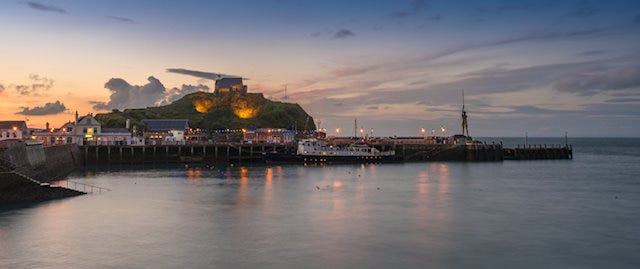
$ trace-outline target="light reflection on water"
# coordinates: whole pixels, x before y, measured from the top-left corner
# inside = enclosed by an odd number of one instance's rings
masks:
[[[626,175],[638,174],[640,168],[627,165],[615,174],[599,169],[607,159],[592,158],[584,161],[477,163],[417,163],[376,165],[294,166],[179,167],[168,169],[124,169],[116,171],[99,171],[75,175],[72,180],[109,188],[113,191],[99,195],[90,195],[29,206],[0,210],[0,268],[371,268],[489,268],[590,267],[635,268],[640,262],[636,254],[640,248],[640,215],[640,183]]]

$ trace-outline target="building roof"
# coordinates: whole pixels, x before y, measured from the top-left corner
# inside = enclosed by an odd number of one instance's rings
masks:
[[[102,128],[101,132],[104,133],[130,133],[128,129],[126,128]]]
[[[92,114],[89,114],[85,116],[79,118],[77,124],[79,126],[100,126],[101,124],[94,118]]]
[[[146,119],[142,120],[147,126],[147,130],[152,131],[159,131],[180,130],[184,130],[189,129],[188,120],[186,119]]]
[[[0,129],[4,129],[6,130],[13,129],[13,127],[16,127],[22,131],[27,131],[27,126],[25,121],[0,121]]]

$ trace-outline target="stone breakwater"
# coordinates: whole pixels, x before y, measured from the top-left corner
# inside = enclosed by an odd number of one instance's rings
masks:
[[[74,144],[62,145],[43,147],[42,144],[22,141],[7,141],[0,144],[0,166],[5,166],[5,170],[11,171],[13,168],[23,174],[42,182],[49,182],[63,179],[77,167],[81,165],[80,160],[81,155],[78,146]]]
[[[48,184],[46,182],[62,180],[79,165],[80,155],[77,145],[64,145],[45,147],[41,144],[22,141],[5,141],[0,144],[0,205],[9,204],[36,202],[85,194],[81,192]]]
[[[70,189],[54,186],[47,184],[41,184],[30,180],[21,175],[10,172],[0,172],[0,205],[41,202],[49,200],[69,197],[81,195],[86,193]]]

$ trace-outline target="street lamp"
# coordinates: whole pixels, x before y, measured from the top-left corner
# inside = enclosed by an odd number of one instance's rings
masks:
[[[336,130],[335,130],[337,135],[339,135],[340,131],[340,128],[336,128]]]
[[[442,135],[444,136],[444,135],[446,131],[446,129],[444,125],[442,125],[441,128]]]
[[[426,132],[425,128],[421,128],[420,131],[424,139],[425,135],[425,131]]]
[[[360,131],[361,135],[362,137],[364,132],[364,129],[361,127],[359,131]]]

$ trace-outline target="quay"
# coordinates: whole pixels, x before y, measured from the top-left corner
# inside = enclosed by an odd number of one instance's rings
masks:
[[[264,153],[269,152],[292,153],[296,150],[296,143],[246,143],[227,142],[223,143],[210,143],[174,145],[145,145],[141,146],[123,145],[88,145],[80,146],[82,165],[129,164],[196,163],[228,162],[233,163],[259,163],[264,162]],[[521,160],[572,159],[572,145],[538,145],[518,146],[514,148],[505,148],[500,144],[482,144],[428,143],[393,141],[384,141],[378,142],[372,141],[370,145],[382,151],[394,150],[400,161],[412,162],[417,161],[488,161]]]
[[[226,142],[228,143],[217,143],[157,145],[132,146],[130,145],[90,145],[80,146],[80,151],[82,154],[83,165],[90,165],[113,164],[142,164],[165,163],[202,163],[221,162],[246,163],[263,161],[263,152],[271,151],[286,152],[290,152],[295,149],[295,144],[287,143],[278,144],[268,143],[263,143],[255,144]]]

